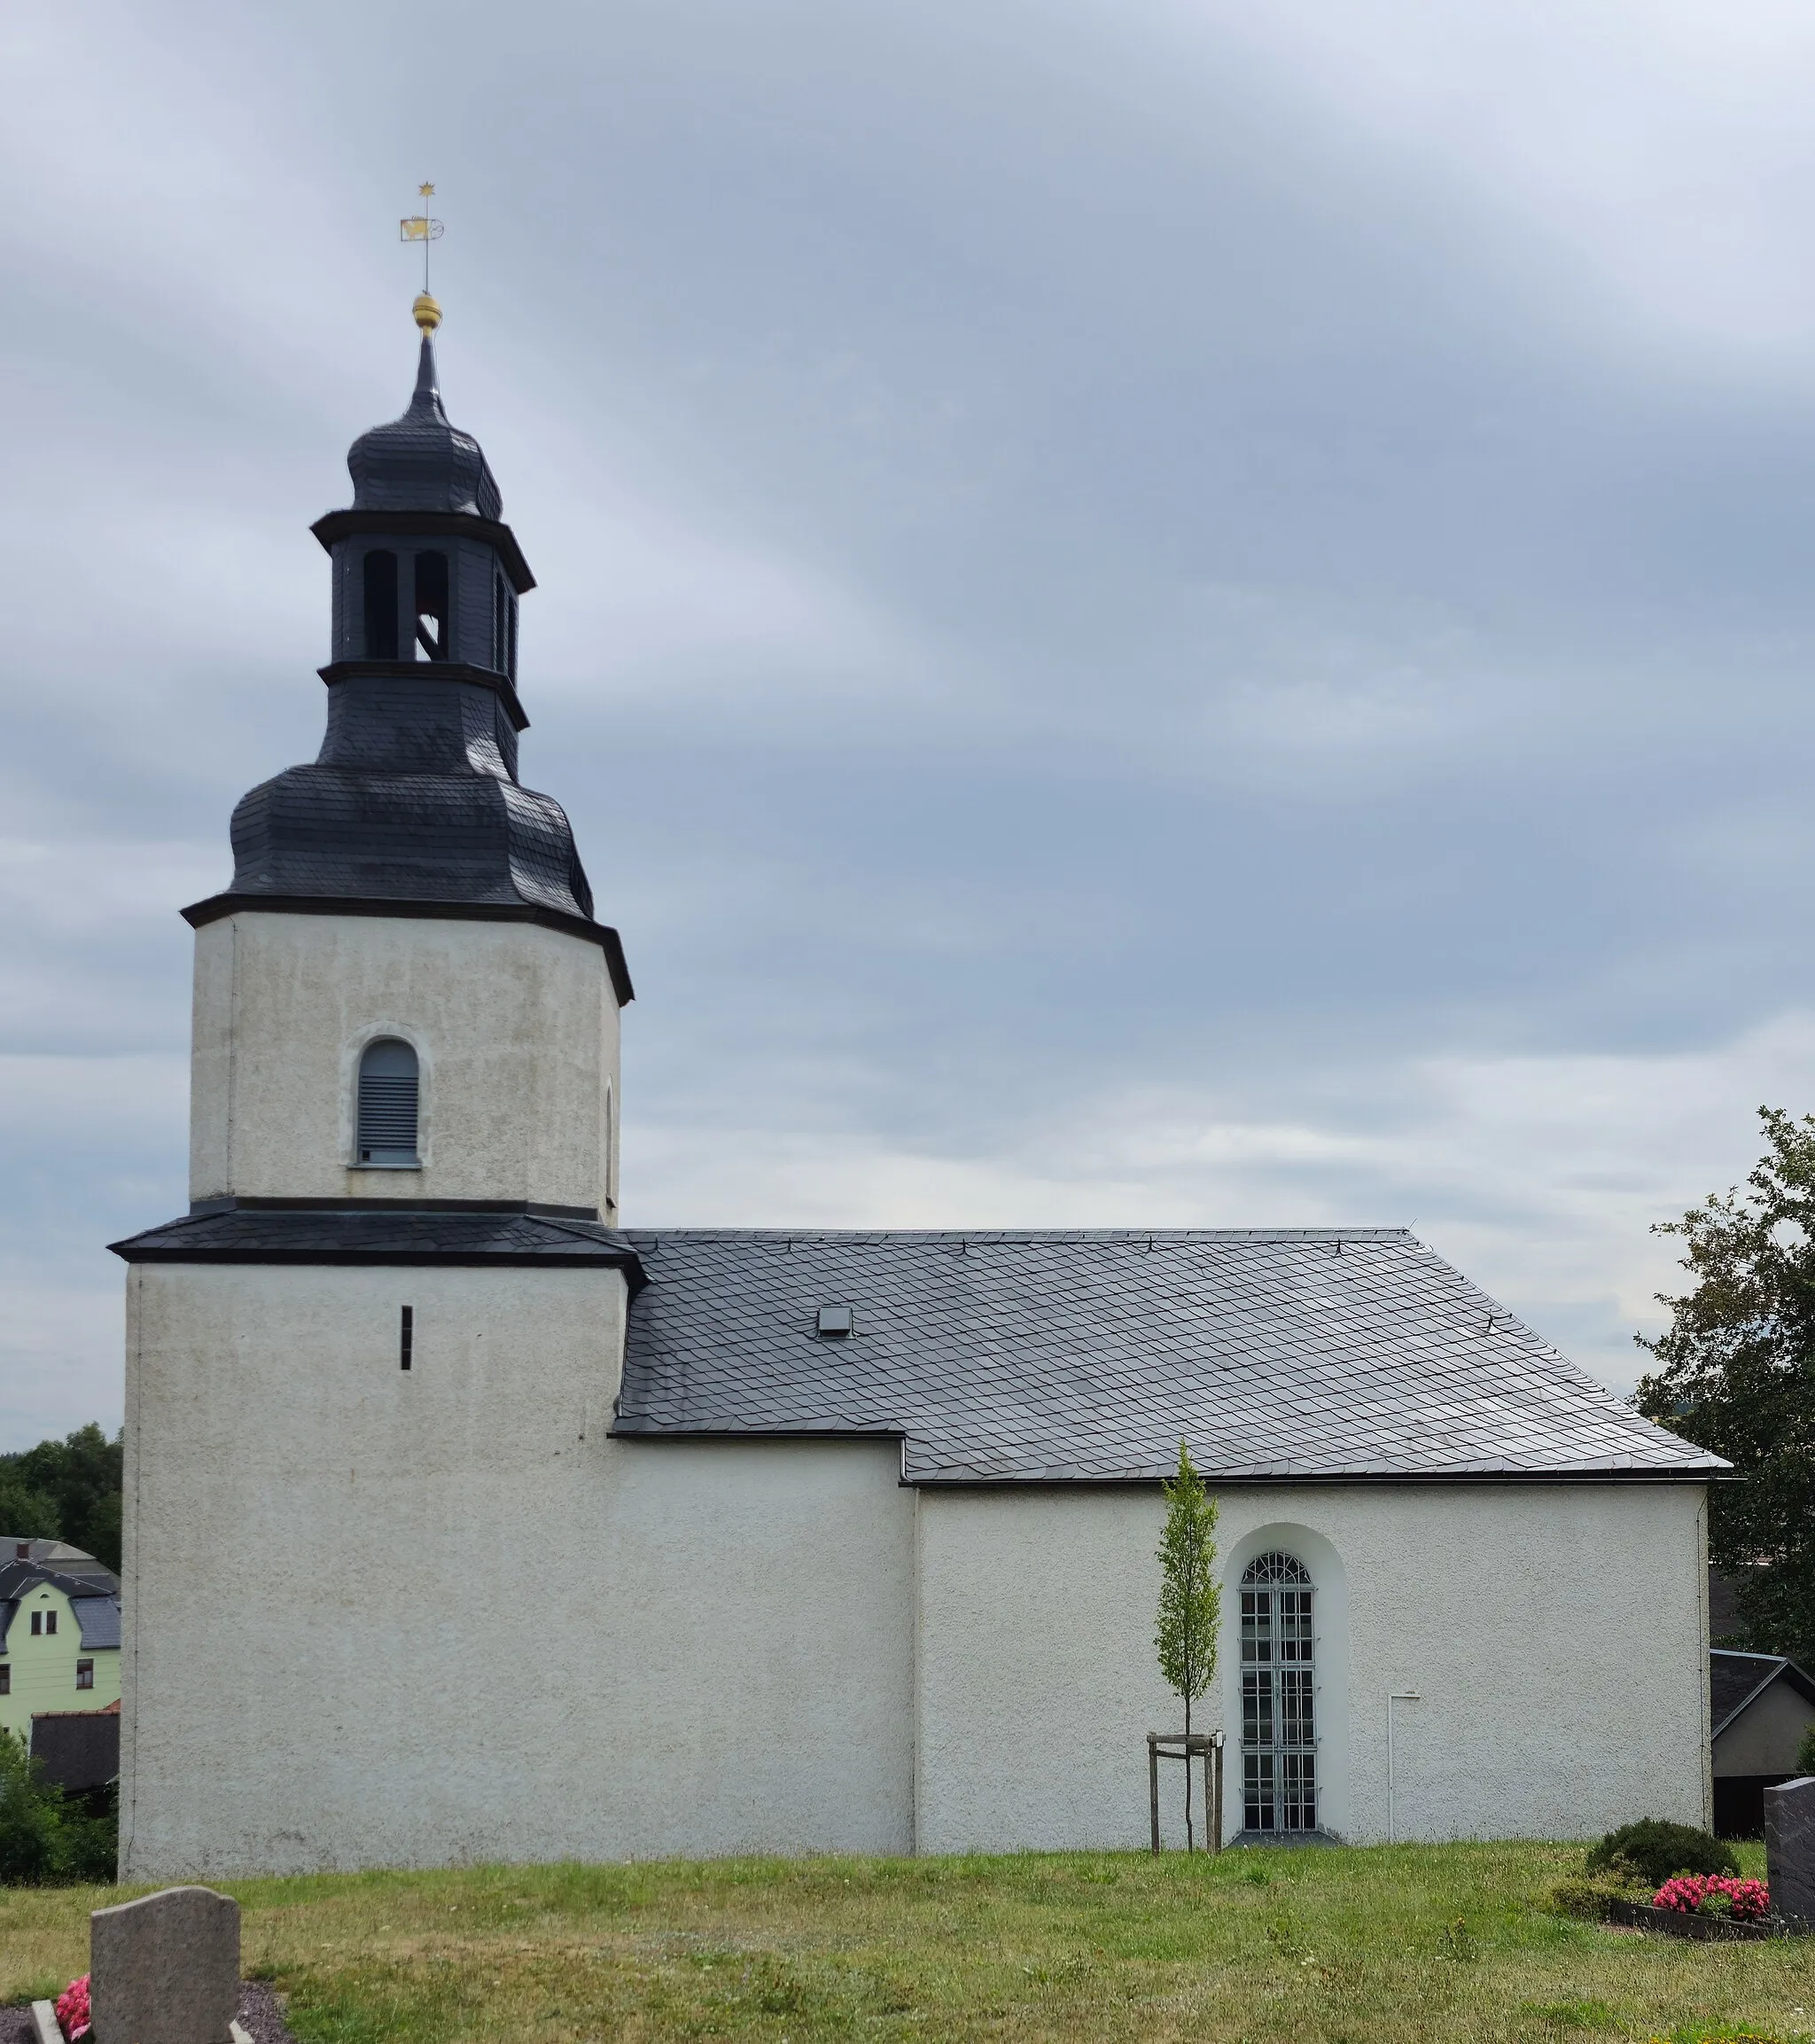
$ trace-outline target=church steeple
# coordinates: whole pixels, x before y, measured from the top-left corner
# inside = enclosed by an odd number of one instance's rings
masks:
[[[329,690],[327,731],[315,762],[292,768],[247,793],[232,817],[235,875],[230,890],[185,912],[197,925],[242,907],[374,913],[457,913],[550,921],[585,931],[605,947],[620,1001],[631,993],[616,933],[594,923],[592,893],[561,806],[518,782],[518,735],[528,726],[517,690],[518,599],[534,586],[480,443],[449,421],[440,394],[432,334],[440,309],[425,291],[414,308],[422,335],[415,387],[403,414],[360,435],[348,452],[353,504],[319,519],[312,529],[332,561],[331,660],[319,672]]]

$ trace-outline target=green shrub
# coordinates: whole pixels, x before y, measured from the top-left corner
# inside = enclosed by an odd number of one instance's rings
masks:
[[[0,1728],[0,1882],[8,1884],[36,1884],[51,1878],[56,1862],[60,1797],[40,1780],[22,1740]]]
[[[1815,1775],[1815,1723],[1811,1723],[1804,1731],[1798,1747],[1796,1762],[1796,1771],[1799,1776]]]
[[[117,1847],[117,1792],[111,1790],[92,1798],[74,1798],[44,1780],[20,1738],[0,1728],[0,1885],[35,1885],[56,1882],[111,1884],[114,1878]]]
[[[1608,1921],[1610,1903],[1632,1900],[1616,1882],[1572,1876],[1558,1882],[1549,1892],[1546,1906],[1552,1914],[1593,1922]]]
[[[1605,1871],[1617,1876],[1629,1873],[1655,1889],[1678,1873],[1739,1875],[1739,1863],[1728,1846],[1703,1829],[1659,1820],[1644,1820],[1613,1830],[1588,1853],[1585,1865],[1590,1872]]]

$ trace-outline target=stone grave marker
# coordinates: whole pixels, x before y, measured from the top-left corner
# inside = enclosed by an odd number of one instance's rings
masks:
[[[230,2044],[240,1997],[240,1914],[238,1903],[203,1886],[181,1886],[91,1914],[90,2000],[94,2036],[119,2044]]]
[[[1806,1776],[1764,1790],[1768,1884],[1773,1910],[1793,1928],[1815,1932],[1815,1777]]]

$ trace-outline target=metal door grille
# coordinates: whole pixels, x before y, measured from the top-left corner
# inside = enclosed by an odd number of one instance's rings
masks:
[[[1313,1587],[1302,1563],[1275,1551],[1260,1556],[1244,1572],[1241,1592],[1241,1642],[1242,1691],[1242,1777],[1245,1828],[1252,1832],[1310,1830],[1317,1828],[1316,1798]]]

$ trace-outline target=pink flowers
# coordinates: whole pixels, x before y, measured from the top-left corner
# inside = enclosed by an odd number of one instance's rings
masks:
[[[1762,1919],[1769,1910],[1769,1895],[1765,1885],[1758,1881],[1724,1876],[1677,1875],[1666,1882],[1654,1895],[1654,1907],[1686,1913],[1728,1916],[1739,1920]]]
[[[67,2044],[78,2044],[78,2040],[88,2038],[90,2032],[90,1976],[85,1975],[71,1983],[54,2005],[56,2017]]]

